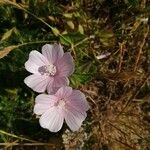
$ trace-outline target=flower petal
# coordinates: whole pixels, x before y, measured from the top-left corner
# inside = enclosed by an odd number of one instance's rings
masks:
[[[49,83],[47,87],[47,91],[49,94],[53,94],[57,92],[60,87],[69,85],[69,79],[67,77],[63,77],[55,76],[53,82],[49,82]]]
[[[54,79],[53,86],[55,93],[56,93],[59,88],[64,86],[68,86],[69,84],[69,79],[66,77],[55,77]]]
[[[34,64],[35,64],[40,67],[41,66],[45,65],[49,65],[49,63],[46,57],[43,56],[45,55],[43,55],[39,52],[35,50],[34,50],[30,52],[29,56],[29,60]]]
[[[90,109],[88,108],[90,108],[85,96],[81,91],[77,90],[73,90],[72,93],[68,98],[67,104],[72,106],[77,109],[77,110],[83,112],[81,111],[86,111]]]
[[[40,93],[45,91],[48,83],[51,79],[52,80],[54,79],[49,77],[50,76],[38,75],[34,74],[32,75],[31,75],[27,77],[24,79],[24,83],[35,91],[37,92],[41,92]]]
[[[46,111],[50,109],[50,106],[45,104],[35,104],[33,111],[36,115],[41,115],[46,112]]]
[[[52,107],[53,107],[56,102],[57,102],[58,98],[56,96],[52,95],[41,94],[37,96],[35,100],[34,113],[38,115],[42,115],[44,113]]]
[[[50,106],[53,106],[55,102],[56,102],[58,98],[57,97],[53,95],[42,94],[38,95],[35,99],[35,103],[42,104],[46,104]]]
[[[53,77],[53,80],[50,80],[47,85],[47,89],[46,87],[48,94],[54,94],[55,92],[55,90],[53,86],[54,79]]]
[[[67,86],[63,86],[65,87],[61,87],[56,93],[55,96],[57,96],[59,98],[64,98],[65,99],[70,96],[72,92],[72,88]]]
[[[31,73],[36,74],[40,74],[38,70],[39,66],[34,63],[34,62],[29,59],[25,64],[25,66],[26,70],[30,72]]]
[[[65,120],[67,124],[70,128],[72,131],[76,131],[81,127],[82,123],[85,119],[87,115],[86,112],[80,112],[75,109],[74,108],[70,106],[66,106],[65,116]]]
[[[51,108],[42,115],[39,121],[41,126],[42,127],[48,129],[52,132],[58,132],[62,127],[64,119],[64,116],[62,110],[57,108],[58,107],[53,107]]]
[[[56,65],[59,77],[60,76],[67,76],[71,75],[74,71],[74,66],[73,59],[70,53],[68,52],[64,54],[62,58],[57,61]]]
[[[42,54],[48,59],[49,63],[50,63],[54,64],[57,60],[58,59],[62,57],[64,53],[63,50],[63,49],[60,44],[56,44],[52,45],[48,44],[45,44],[42,48]]]

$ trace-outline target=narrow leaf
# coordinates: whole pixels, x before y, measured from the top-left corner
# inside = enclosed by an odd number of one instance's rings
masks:
[[[78,29],[78,31],[82,34],[84,34],[84,30],[82,26],[79,24]]]
[[[1,41],[3,41],[7,39],[11,36],[14,29],[13,27],[12,29],[11,29],[4,33],[1,39]]]
[[[64,13],[63,16],[67,18],[72,18],[73,14],[71,13]]]
[[[8,53],[10,52],[14,49],[18,47],[17,45],[13,45],[9,46],[5,48],[0,51],[0,59],[8,55],[6,54],[10,54]]]
[[[61,33],[60,32],[57,28],[52,28],[52,31],[56,37],[57,36]]]
[[[71,21],[67,21],[67,25],[72,29],[74,29],[74,23]]]

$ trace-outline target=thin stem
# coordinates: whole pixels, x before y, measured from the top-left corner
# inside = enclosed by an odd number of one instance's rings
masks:
[[[136,88],[134,89],[134,93],[132,95],[128,100],[125,105],[116,117],[116,119],[121,115],[130,104],[133,99],[137,96],[141,89],[149,79],[150,78],[150,74],[148,73],[146,76],[146,77],[142,83]]]
[[[47,43],[51,41],[34,41],[36,42],[31,42],[19,44],[18,47],[24,46],[27,45],[34,44]]]
[[[53,31],[56,29],[54,27],[50,25],[42,19],[38,17],[34,14],[29,11],[22,6],[20,6],[22,5],[8,0],[5,0],[3,1],[14,6],[17,8],[22,10],[29,14],[35,18],[40,21],[48,27]],[[78,43],[74,45],[73,44],[73,43],[65,38],[62,34],[58,33],[59,36],[61,37],[71,45],[72,46],[71,50],[72,49],[86,41],[91,38],[91,37],[83,39],[83,40]],[[28,45],[26,44],[21,44],[23,45],[19,45],[19,46]],[[36,43],[34,42],[35,43],[30,43],[32,44]]]
[[[13,2],[12,2],[8,0],[4,0],[5,2],[14,6],[24,11],[32,16],[43,23],[47,26],[53,31],[56,29],[50,25],[42,19],[38,17],[34,14],[29,11],[22,6]],[[66,41],[72,45],[73,44],[62,35],[63,34],[58,33],[58,35],[64,39]]]
[[[120,57],[118,69],[118,73],[120,73],[122,66],[124,54],[125,48],[125,42],[119,44]]]
[[[138,64],[139,63],[142,52],[144,46],[146,41],[147,35],[148,37],[149,30],[149,26],[148,24],[146,28],[145,26],[145,31],[142,43],[139,43],[139,50],[137,55],[135,64],[134,69],[134,71],[136,71]]]
[[[5,142],[7,143],[0,143],[0,146],[7,146],[8,145],[15,146],[19,145],[17,146],[46,146],[44,145],[50,146],[54,146],[54,144],[46,143],[19,143],[11,142],[13,143],[9,142]]]
[[[35,144],[36,141],[25,138],[19,136],[6,132],[2,130],[0,130],[0,134],[2,134],[13,137],[18,139],[27,141],[32,142],[34,142]]]

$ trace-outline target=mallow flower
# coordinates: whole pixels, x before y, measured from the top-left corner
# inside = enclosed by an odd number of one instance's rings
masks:
[[[74,70],[74,66],[73,59],[70,53],[68,52],[64,53],[62,46],[59,44],[49,45],[51,44],[47,44],[42,47],[42,54],[39,52],[35,50],[34,50],[30,52],[28,61],[25,63],[25,67],[27,71],[28,71],[33,74],[29,76],[24,79],[24,83],[29,87],[35,91],[41,93],[46,91],[46,89],[48,93],[55,93],[60,87],[69,85],[69,83],[68,76],[72,74]]]
[[[34,109],[34,113],[39,116],[40,116],[39,122],[41,126],[42,127],[47,129],[52,132],[56,132],[60,130],[62,127],[64,121],[65,121],[72,131],[77,131],[80,127],[85,119],[87,115],[86,111],[89,109],[89,106],[87,101],[86,100],[85,96],[82,92],[78,90],[74,90],[70,87],[66,86],[62,86],[54,95],[41,94],[36,97]]]

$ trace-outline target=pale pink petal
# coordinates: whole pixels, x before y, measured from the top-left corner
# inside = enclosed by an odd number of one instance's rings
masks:
[[[53,86],[54,79],[53,77],[53,80],[50,80],[47,85],[46,89],[47,89],[48,94],[54,94],[55,92],[55,90]]]
[[[62,127],[64,119],[64,115],[61,109],[58,109],[57,107],[53,107],[51,108],[42,115],[39,121],[41,126],[42,127],[48,129],[52,132],[58,132]]]
[[[67,76],[71,75],[74,71],[74,64],[73,59],[70,53],[68,52],[64,54],[62,58],[57,61],[56,65],[59,77],[60,76]]]
[[[68,98],[67,104],[71,106],[72,106],[77,109],[77,110],[83,112],[81,111],[86,111],[90,109],[88,108],[90,108],[85,96],[81,91],[77,90],[73,90],[72,93]]]
[[[42,48],[42,54],[48,59],[49,63],[50,63],[54,64],[57,60],[58,59],[62,57],[64,53],[63,50],[63,49],[60,44],[56,44],[52,45],[48,44],[45,44]]]
[[[69,85],[69,79],[67,77],[63,77],[55,76],[53,81],[48,83],[47,88],[48,95],[49,94],[55,94],[58,90],[60,87]]]
[[[36,74],[40,74],[38,70],[39,66],[34,63],[34,62],[29,59],[25,64],[25,66],[26,70],[30,72],[31,73]]]
[[[50,109],[50,106],[46,104],[35,104],[33,111],[36,115],[41,115],[46,112],[46,111]]]
[[[72,131],[76,131],[81,127],[82,123],[85,119],[87,115],[86,112],[80,112],[73,108],[74,107],[68,106],[66,107],[65,116],[65,120],[67,124],[70,128]]]
[[[38,115],[42,115],[44,113],[49,109],[54,106],[54,105],[58,100],[58,98],[56,96],[52,95],[41,94],[37,96],[35,100],[34,113]]]
[[[53,89],[55,92],[56,94],[56,91],[61,87],[70,85],[69,84],[69,79],[67,77],[63,77],[55,76],[53,84]]]
[[[43,56],[45,55],[43,55],[37,51],[35,50],[34,50],[30,52],[29,57],[30,63],[31,61],[34,65],[35,64],[40,67],[40,66],[49,65],[49,63],[46,57]]]
[[[53,104],[59,99],[54,95],[41,94],[39,95],[35,98],[35,103],[40,104],[46,104],[50,106],[50,107],[55,105]]]
[[[55,75],[54,80],[52,83],[50,82],[47,87],[47,91],[49,94],[53,94],[57,92],[57,91],[60,87],[69,85],[69,79],[66,77],[62,77],[56,76]]]
[[[42,75],[44,76],[34,74],[32,75],[31,75],[27,77],[24,79],[24,83],[35,91],[38,92],[44,92],[46,89],[47,85],[49,81],[49,80],[53,80],[53,78],[48,77],[50,76],[46,76]]]
[[[72,88],[67,86],[63,86],[65,87],[61,87],[56,93],[55,96],[59,97],[60,98],[64,98],[65,99],[70,96],[72,92]]]

